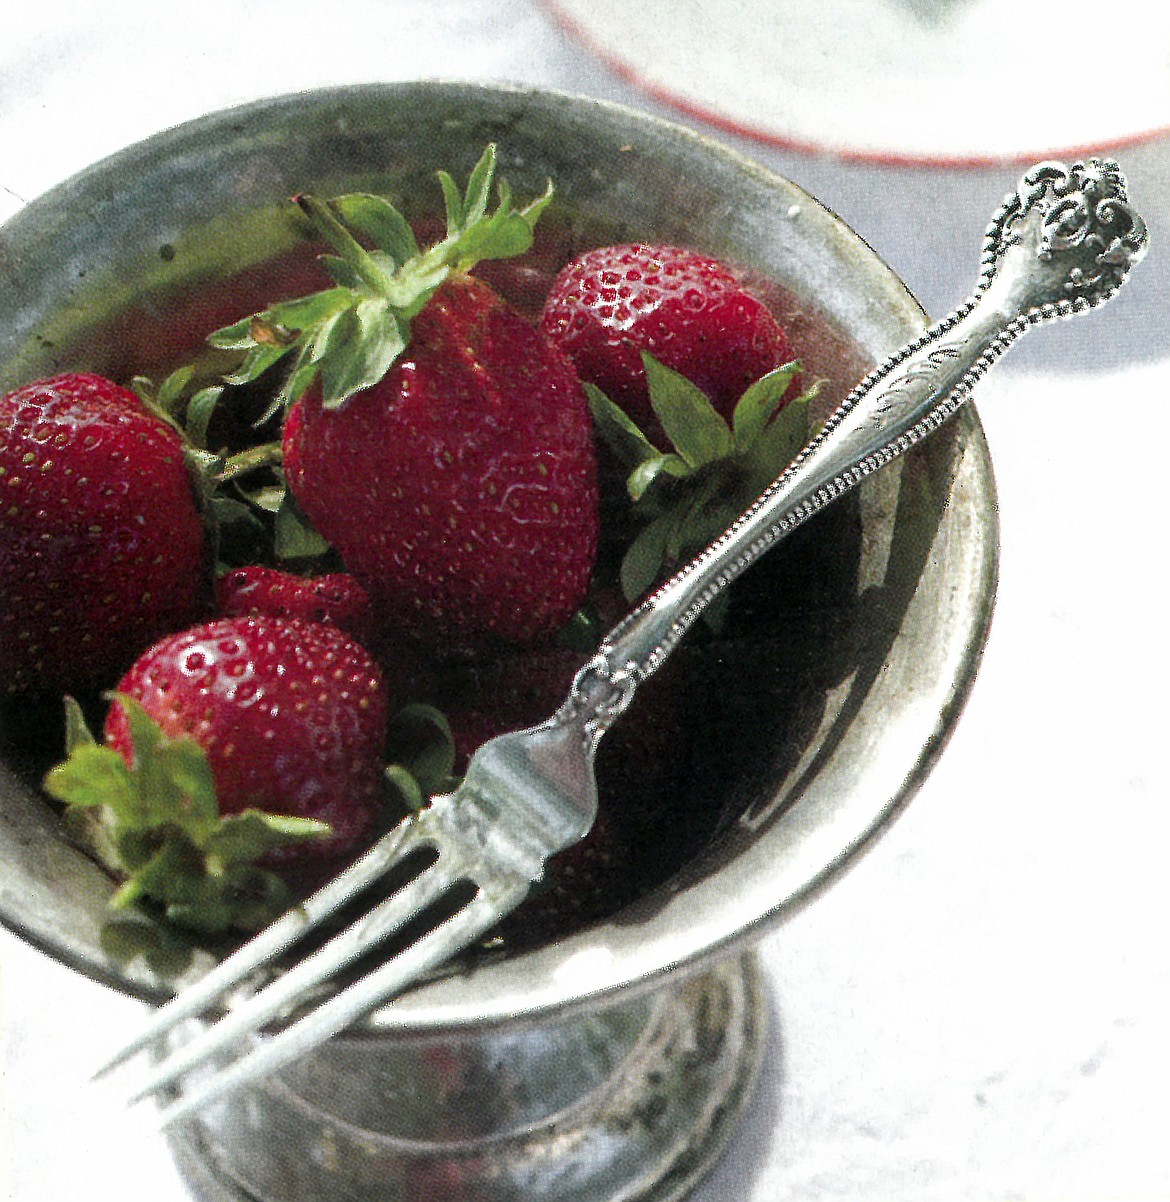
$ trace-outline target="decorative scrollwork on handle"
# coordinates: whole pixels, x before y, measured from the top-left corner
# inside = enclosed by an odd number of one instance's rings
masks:
[[[579,669],[574,678],[567,698],[557,715],[561,722],[577,722],[583,730],[588,744],[595,746],[608,729],[627,708],[644,676],[642,669],[634,662],[614,662],[608,649],[604,644],[596,654]]]
[[[938,428],[965,402],[976,383],[1019,336],[1035,325],[1095,308],[1113,295],[1146,249],[1147,227],[1128,201],[1124,177],[1114,161],[1092,159],[1070,166],[1045,161],[1031,168],[994,216],[984,242],[979,283],[971,298],[880,364],[850,393],[786,470],[710,546],[663,585],[604,638],[597,655],[578,676],[564,715],[582,719],[587,739],[595,741],[628,704],[640,681],[658,669],[707,605],[761,555],[803,521]]]
[[[1024,174],[1016,193],[1009,196],[993,220],[985,240],[983,288],[989,286],[1005,254],[1012,247],[1026,245],[1034,249],[1036,257],[1060,270],[1055,285],[1061,294],[1045,298],[1048,304],[1056,306],[1060,315],[1107,300],[1119,288],[1131,268],[1145,253],[1148,237],[1144,221],[1129,204],[1125,180],[1118,163],[1110,159],[1091,158],[1068,166],[1058,162],[1041,162]]]
[[[884,429],[893,410],[911,403],[915,397],[926,397],[937,389],[939,380],[954,361],[963,359],[962,343],[948,343],[936,346],[921,357],[915,358],[876,393],[872,403],[871,423],[875,429]]]

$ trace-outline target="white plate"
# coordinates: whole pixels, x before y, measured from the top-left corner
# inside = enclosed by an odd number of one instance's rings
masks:
[[[636,0],[543,0],[562,25],[617,71],[669,104],[724,128],[772,143],[901,162],[978,163],[1024,160],[1116,146],[1170,131],[1170,6],[1160,3],[1111,6],[1074,0],[1055,5],[1026,0]]]

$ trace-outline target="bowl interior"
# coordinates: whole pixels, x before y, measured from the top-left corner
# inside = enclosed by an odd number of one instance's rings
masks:
[[[583,246],[636,239],[692,245],[741,265],[773,296],[809,374],[826,378],[825,406],[842,397],[871,364],[922,330],[924,316],[892,272],[839,219],[794,185],[687,130],[601,102],[529,90],[415,82],[293,95],[206,117],[118,153],[32,203],[0,231],[0,388],[63,369],[92,369],[123,379],[176,366],[214,326],[262,305],[315,255],[289,195],[365,190],[389,195],[413,217],[437,211],[436,167],[464,176],[489,140],[499,143],[502,170],[518,195],[536,194],[551,177],[559,195],[533,255],[519,268],[501,267],[496,282],[522,306],[536,297],[548,271]],[[976,418],[969,410],[938,435],[804,527],[739,584],[739,625],[683,662],[686,686],[661,685],[663,721],[677,724],[674,839],[648,840],[645,893],[607,920],[545,947],[482,956],[471,971],[441,974],[372,1018],[376,1026],[418,1030],[560,1010],[647,982],[680,965],[695,965],[752,934],[816,891],[898,811],[932,761],[961,704],[985,636],[995,568],[995,511],[990,465]],[[158,945],[151,957],[125,955],[143,928],[118,929],[104,909],[113,884],[64,838],[57,816],[34,788],[40,763],[26,751],[30,732],[58,716],[7,708],[0,716],[0,919],[81,971],[141,997],[160,998],[207,968],[207,952],[178,970]],[[652,681],[641,704],[657,704]]]

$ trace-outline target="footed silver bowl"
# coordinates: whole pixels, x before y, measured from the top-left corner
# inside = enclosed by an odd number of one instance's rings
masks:
[[[726,1145],[767,1049],[766,1001],[750,944],[825,887],[901,810],[937,756],[968,692],[987,630],[994,592],[997,523],[991,467],[976,415],[969,409],[779,547],[744,607],[750,618],[695,653],[683,701],[661,710],[685,770],[677,775],[673,837],[642,850],[646,878],[637,897],[610,915],[539,947],[500,947],[451,966],[263,1085],[217,1103],[177,1127],[171,1143],[193,1193],[214,1202],[458,1198],[463,1202],[585,1202],[680,1198]],[[155,375],[185,358],[206,331],[267,301],[312,259],[289,195],[364,190],[388,194],[412,215],[436,211],[435,168],[465,174],[488,141],[499,142],[502,172],[521,196],[554,179],[559,199],[528,265],[506,269],[495,282],[523,306],[558,262],[588,244],[635,239],[689,244],[742,266],[776,302],[808,374],[827,378],[826,413],[872,365],[925,328],[925,316],[890,269],[840,220],[801,189],[698,134],[603,102],[529,89],[409,82],[295,94],[208,116],[118,153],[36,200],[0,230],[0,388],[66,368]],[[57,745],[54,714],[0,710],[0,920],[50,954],[132,996],[158,1002],[207,970],[214,947],[166,963],[167,938],[143,916],[128,934],[104,909],[114,883],[69,841],[35,781]],[[143,946],[155,934],[153,955],[127,956],[127,937]]]

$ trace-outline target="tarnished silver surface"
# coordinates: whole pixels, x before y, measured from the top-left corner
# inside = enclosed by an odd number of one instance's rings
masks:
[[[691,133],[608,105],[519,89],[420,84],[349,89],[267,102],[171,132],[96,167],[29,206],[5,228],[0,355],[6,378],[18,379],[65,362],[114,372],[121,348],[104,334],[111,313],[165,311],[176,295],[224,272],[217,249],[228,232],[239,266],[260,263],[297,240],[279,216],[282,199],[298,186],[416,192],[436,159],[458,168],[492,135],[510,150],[507,175],[518,186],[553,175],[570,210],[604,231],[616,208],[626,233],[702,244],[799,295],[807,323],[800,352],[841,370],[843,347],[872,363],[920,333],[925,319],[893,274],[840,222],[794,185]],[[969,412],[858,490],[857,538],[840,552],[857,584],[814,629],[835,632],[806,660],[785,660],[795,629],[753,651],[753,658],[788,670],[801,721],[765,710],[760,716],[751,762],[710,788],[740,787],[741,813],[734,823],[665,884],[612,920],[548,945],[440,976],[371,1015],[362,1031],[331,1042],[335,1052],[373,1040],[483,1040],[503,1029],[521,1033],[582,1021],[610,1006],[638,1006],[754,938],[824,886],[897,814],[933,761],[965,698],[987,629],[995,574],[996,522],[989,462],[977,420]],[[0,916],[26,937],[89,974],[153,1000],[208,971],[207,954],[175,974],[156,961],[118,961],[107,938],[104,903],[113,886],[93,865],[60,840],[53,818],[15,761],[4,765],[0,814]],[[630,1162],[629,1174],[651,1198],[659,1165]],[[442,1156],[419,1160],[420,1181],[441,1189]],[[746,1078],[746,1050],[715,1093],[740,1097],[726,1081]],[[295,1156],[272,1151],[273,1192]],[[491,1181],[463,1182],[465,1195],[492,1198]],[[570,1151],[553,1133],[543,1147],[551,1159]]]
[[[320,1050],[258,1088],[221,1101],[174,1130],[170,1139],[180,1170],[199,1202],[287,1202],[291,1199],[385,1202],[439,1198],[462,1202],[672,1202],[687,1195],[721,1151],[753,1085],[769,1024],[751,956],[734,959],[642,998],[616,1002],[587,1017],[535,1029],[416,1040],[358,1040]]]

